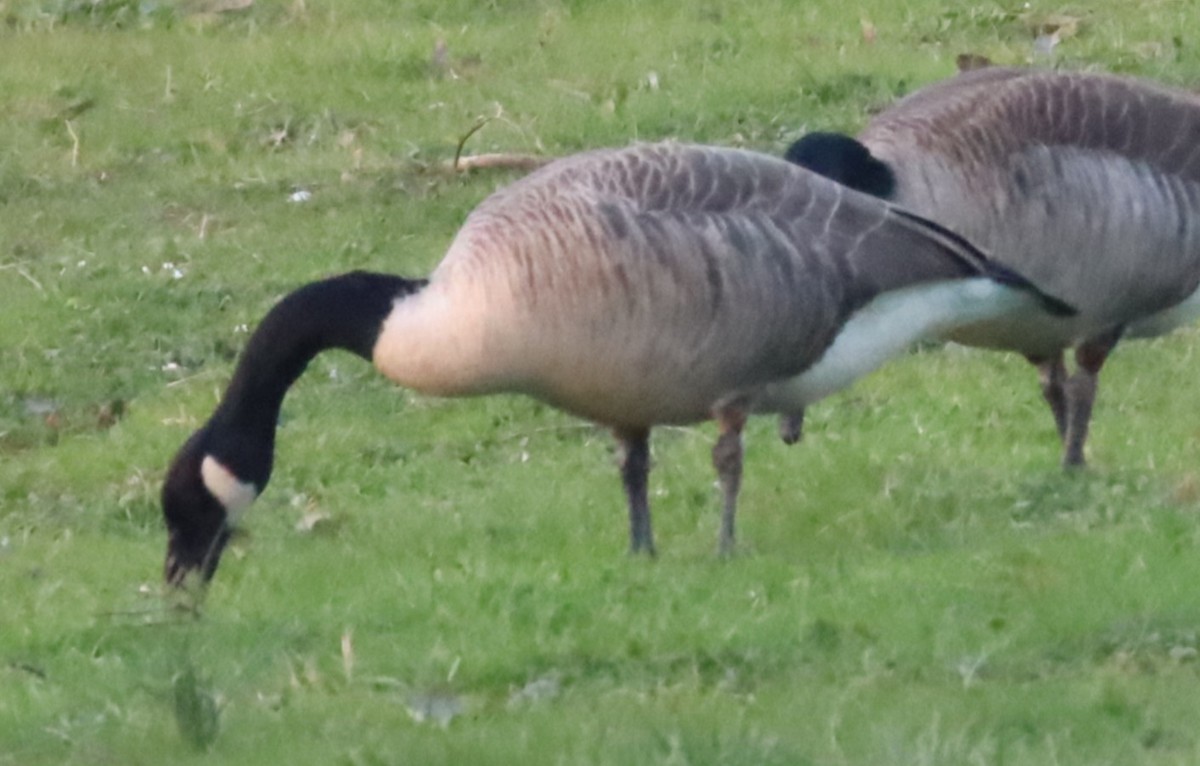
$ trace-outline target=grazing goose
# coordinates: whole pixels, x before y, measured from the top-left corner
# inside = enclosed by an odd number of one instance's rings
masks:
[[[339,347],[372,361],[383,374],[401,385],[435,396],[462,396],[504,391],[524,393],[612,429],[623,450],[620,469],[629,507],[631,550],[654,553],[647,490],[650,427],[716,419],[720,433],[712,454],[723,490],[721,551],[730,551],[742,462],[741,429],[751,411],[790,412],[862,375],[932,327],[1003,313],[1069,311],[1063,304],[1031,289],[1017,274],[991,265],[964,240],[928,222],[778,159],[745,151],[665,143],[581,154],[552,163],[489,197],[472,212],[428,281],[358,271],[306,285],[287,295],[266,315],[249,340],[223,398],[209,420],[183,444],[166,476],[162,498],[169,539],[164,576],[177,585],[194,569],[211,578],[236,516],[262,492],[271,474],[277,417],[286,392],[317,353]]]
[[[948,334],[963,343],[1019,351],[1038,367],[1043,394],[1054,415],[1067,468],[1084,464],[1084,447],[1100,369],[1120,337],[1163,333],[1200,312],[1200,97],[1140,81],[1104,75],[986,67],[919,90],[873,118],[857,140],[835,134],[813,133],[790,146],[786,158],[856,189],[890,200],[947,226],[987,251],[993,260],[1015,270],[1079,310],[1075,317],[1016,317]],[[1073,347],[1077,370],[1068,376],[1062,355]]]

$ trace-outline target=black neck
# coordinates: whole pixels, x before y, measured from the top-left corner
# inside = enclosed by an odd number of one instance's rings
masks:
[[[369,361],[383,324],[396,299],[412,294],[423,287],[426,281],[360,271],[310,283],[285,296],[264,318],[254,332],[240,358],[230,384],[206,428],[208,432],[205,449],[245,481],[252,481],[262,490],[270,476],[276,426],[284,396],[317,354],[332,348],[345,349]]]

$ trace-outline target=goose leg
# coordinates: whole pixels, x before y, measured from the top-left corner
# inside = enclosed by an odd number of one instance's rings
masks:
[[[1065,468],[1081,467],[1085,464],[1084,448],[1095,398],[1100,370],[1119,339],[1123,328],[1118,328],[1109,333],[1086,341],[1076,348],[1076,371],[1066,382],[1067,419],[1063,463]]]
[[[785,444],[792,445],[800,441],[802,437],[802,433],[805,411],[802,409],[797,412],[779,416],[779,431],[780,437]]]
[[[742,431],[747,419],[746,412],[739,407],[726,407],[716,411],[716,418],[720,433],[712,452],[713,465],[717,472],[722,492],[723,505],[719,541],[719,554],[732,555],[735,542],[735,521],[737,498],[740,489],[743,460]]]
[[[1062,354],[1060,353],[1052,357],[1027,357],[1037,368],[1043,397],[1048,404],[1054,417],[1060,440],[1065,446],[1067,439],[1067,398],[1064,386],[1067,376]]]
[[[617,430],[615,436],[622,450],[620,466],[622,480],[629,507],[630,533],[630,551],[634,554],[644,553],[654,557],[655,553],[648,497],[648,478],[650,463],[648,440],[649,429]]]

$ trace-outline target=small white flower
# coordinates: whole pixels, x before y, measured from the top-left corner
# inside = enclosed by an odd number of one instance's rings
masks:
[[[310,201],[313,195],[309,190],[303,189],[299,189],[290,194],[287,201],[294,203],[304,203]]]

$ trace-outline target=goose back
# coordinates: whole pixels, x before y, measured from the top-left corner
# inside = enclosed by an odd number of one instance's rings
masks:
[[[664,423],[706,419],[723,399],[754,396],[768,383],[799,374],[820,357],[850,315],[886,290],[981,273],[981,256],[963,244],[873,198],[854,192],[788,163],[753,152],[669,143],[587,153],[553,163],[489,197],[471,214],[422,292],[397,304],[375,348],[374,359],[383,372],[404,385],[444,396],[505,390],[528,393],[581,416],[621,428]]]

